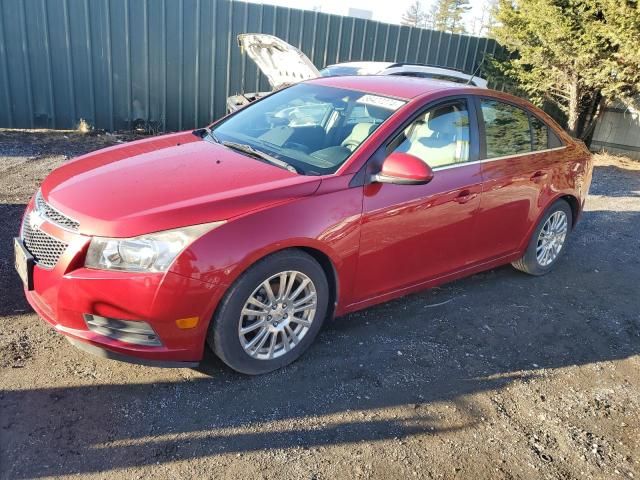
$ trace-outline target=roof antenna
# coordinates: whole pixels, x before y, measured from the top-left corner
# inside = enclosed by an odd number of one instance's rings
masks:
[[[466,81],[466,85],[471,85],[471,83],[475,76],[477,75],[485,60],[486,56],[483,56],[482,60],[480,63],[473,72],[471,76],[467,82]]]

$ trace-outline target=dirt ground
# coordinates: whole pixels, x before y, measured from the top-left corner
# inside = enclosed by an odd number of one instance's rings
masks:
[[[272,374],[251,378],[234,373],[212,357],[198,370],[149,368],[100,359],[78,351],[36,317],[26,303],[12,265],[12,237],[16,234],[25,203],[49,171],[67,158],[120,141],[120,137],[46,132],[0,132],[0,438],[0,476],[9,479],[79,476],[83,478],[348,479],[360,478],[411,479],[640,479],[640,163],[599,154],[587,209],[555,271],[544,277],[534,279],[507,266],[344,317],[328,324],[310,350],[295,364]]]

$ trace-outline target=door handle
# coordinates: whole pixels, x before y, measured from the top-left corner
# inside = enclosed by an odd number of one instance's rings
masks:
[[[453,199],[458,203],[463,204],[468,202],[474,199],[477,195],[477,193],[472,193],[470,189],[465,189],[459,192],[459,194]]]
[[[535,181],[541,180],[547,177],[547,172],[541,171],[536,171],[530,178],[530,180]]]

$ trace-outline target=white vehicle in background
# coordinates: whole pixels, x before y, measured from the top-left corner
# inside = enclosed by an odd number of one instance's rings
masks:
[[[297,48],[272,35],[251,33],[238,35],[237,40],[241,50],[253,60],[266,77],[273,91],[298,82],[323,76],[366,75],[397,75],[427,78],[472,85],[483,88],[487,88],[487,80],[455,69],[419,64],[370,61],[345,62],[327,66],[323,70],[318,70],[308,57]],[[227,97],[227,107],[228,113],[234,111],[272,92],[250,92]]]
[[[472,85],[483,88],[487,88],[487,81],[479,77],[470,75],[456,69],[419,64],[407,63],[377,62],[348,62],[331,65],[326,67],[319,72],[323,76],[358,75],[398,75],[434,79]]]

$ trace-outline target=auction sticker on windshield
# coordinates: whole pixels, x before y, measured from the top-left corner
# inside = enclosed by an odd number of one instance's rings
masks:
[[[356,102],[369,105],[391,110],[396,110],[407,102],[391,98],[367,94],[359,98]]]

